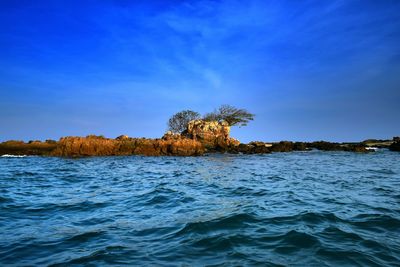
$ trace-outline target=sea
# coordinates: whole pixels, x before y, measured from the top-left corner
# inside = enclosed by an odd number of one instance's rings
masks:
[[[400,266],[400,153],[381,149],[373,153],[331,152],[314,151],[247,155],[213,154],[197,157],[154,157],[132,156],[72,158],[42,157],[33,156],[21,157],[4,156],[0,158],[0,266]]]

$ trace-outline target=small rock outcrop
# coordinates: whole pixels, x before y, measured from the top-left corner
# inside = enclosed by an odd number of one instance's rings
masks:
[[[393,137],[393,143],[389,146],[389,150],[393,151],[397,151],[400,152],[400,137]]]
[[[125,140],[129,140],[129,136],[127,135],[121,135],[117,137],[116,140],[121,140],[119,141]]]
[[[193,120],[189,122],[186,130],[181,134],[184,136],[191,139],[196,140],[203,144],[207,151],[228,151],[230,147],[238,146],[240,143],[239,141],[229,136],[230,132],[230,127],[228,123],[224,121],[220,122],[216,121]]]
[[[272,152],[270,150],[271,144],[258,141],[254,141],[247,144],[242,143],[236,146],[230,147],[230,149],[228,152],[236,154],[238,153],[247,154],[264,154]]]
[[[31,141],[27,143],[26,143],[22,141],[11,140],[1,143],[0,144],[0,155],[12,154],[13,155],[49,155],[56,147],[58,142],[46,140],[46,142],[36,141]]]

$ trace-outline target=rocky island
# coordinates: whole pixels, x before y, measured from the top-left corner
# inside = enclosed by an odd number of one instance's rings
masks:
[[[372,152],[376,147],[387,148],[394,151],[400,151],[400,141],[397,136],[391,140],[378,140],[372,139],[357,143],[335,143],[322,141],[312,142],[296,142],[284,141],[271,143],[255,141],[245,144],[234,138],[230,137],[231,126],[245,126],[256,116],[244,109],[240,109],[229,105],[223,105],[217,109],[202,116],[197,112],[190,110],[183,110],[173,115],[168,122],[168,131],[160,138],[153,139],[143,138],[133,138],[126,135],[121,135],[114,139],[102,136],[90,135],[83,137],[70,136],[60,138],[59,142],[54,140],[22,142],[13,140],[0,143],[0,155],[33,155],[71,157],[131,155],[160,156],[198,156],[206,153],[261,154],[276,152],[305,151],[315,149],[329,151]]]
[[[122,135],[114,139],[101,136],[91,135],[84,137],[62,137],[59,141],[47,140],[43,142],[39,141],[31,141],[27,143],[20,141],[7,141],[0,144],[0,155],[31,155],[52,156],[73,157],[96,156],[134,155],[157,156],[199,156],[206,153],[261,154],[277,152],[304,151],[314,149],[326,151],[342,151],[367,152],[374,151],[369,148],[374,147],[388,148],[394,151],[400,151],[400,141],[398,137],[388,140],[367,140],[363,142],[355,143],[335,143],[322,141],[314,142],[297,142],[283,141],[275,143],[269,143],[257,141],[244,144],[230,136],[230,125],[224,121],[207,121],[199,119],[190,121],[187,125],[186,129],[180,134],[169,131],[160,138],[155,139],[141,138],[132,138],[125,135]]]

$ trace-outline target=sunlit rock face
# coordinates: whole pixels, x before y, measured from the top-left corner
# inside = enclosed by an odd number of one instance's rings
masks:
[[[189,122],[186,130],[181,134],[191,139],[196,140],[203,144],[206,149],[210,151],[214,150],[221,151],[227,151],[230,147],[239,145],[241,143],[239,141],[229,136],[230,132],[230,127],[228,123],[224,121],[220,122],[216,121],[193,120]]]
[[[129,136],[127,135],[121,135],[117,137],[116,140],[120,140],[120,141],[124,140],[128,140],[129,138]]]
[[[117,139],[111,139],[100,137],[65,137],[60,139],[55,150],[52,151],[52,155],[57,156],[77,157],[84,156],[101,156],[124,155],[135,155],[158,156],[168,155],[175,156],[191,156],[202,155],[205,150],[203,145],[198,141],[186,138],[166,139],[129,138]]]
[[[95,136],[80,137],[76,137],[68,136],[69,137],[64,137],[59,140],[57,147],[52,153],[53,155],[58,156],[67,156],[71,157],[86,156],[99,156],[116,155],[119,150],[119,145],[120,141],[113,139],[104,138]]]

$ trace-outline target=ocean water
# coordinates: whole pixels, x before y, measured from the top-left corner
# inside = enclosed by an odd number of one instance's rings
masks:
[[[101,157],[74,159],[44,157],[0,158],[0,266],[7,266],[191,266],[400,266],[400,153],[381,150],[375,153],[363,154],[344,152],[298,152],[261,155],[210,155],[202,157]]]

